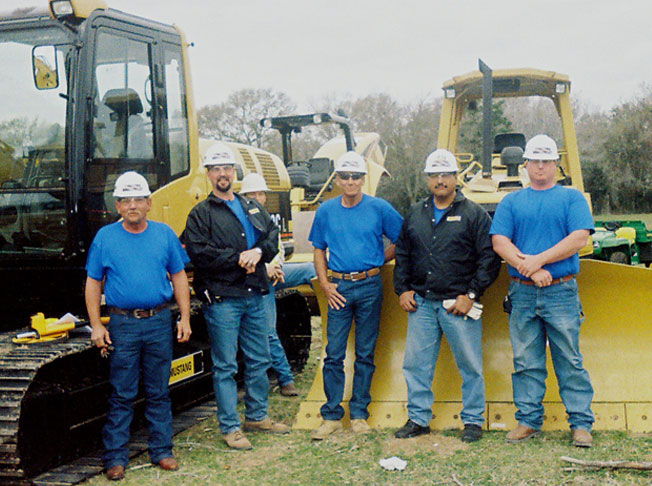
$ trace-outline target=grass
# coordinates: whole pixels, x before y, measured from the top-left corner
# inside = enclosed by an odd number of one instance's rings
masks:
[[[248,434],[255,449],[251,451],[232,451],[224,447],[216,418],[210,418],[175,437],[175,453],[181,465],[180,471],[169,473],[149,466],[147,456],[143,455],[130,463],[123,485],[228,485],[232,486],[259,485],[283,486],[288,485],[323,486],[338,485],[497,485],[601,485],[649,485],[652,481],[652,472],[616,470],[591,470],[572,468],[558,458],[565,456],[589,460],[615,460],[652,461],[652,436],[622,432],[598,432],[594,434],[595,444],[592,449],[584,450],[571,447],[568,432],[547,432],[522,444],[513,445],[505,443],[504,432],[487,432],[481,441],[470,445],[460,442],[458,431],[433,432],[429,435],[407,440],[394,439],[392,430],[379,430],[364,436],[356,436],[346,431],[322,442],[312,442],[308,431],[293,431],[287,436],[268,436],[261,434]],[[304,372],[296,378],[302,396],[295,398],[282,397],[277,391],[270,392],[270,416],[289,424],[297,413],[300,401],[308,392],[317,367],[316,357],[320,355],[320,320],[313,318],[313,346],[309,363]],[[378,460],[396,455],[409,463],[404,471],[386,471],[379,466]],[[109,484],[103,476],[98,476],[85,483],[90,485]]]

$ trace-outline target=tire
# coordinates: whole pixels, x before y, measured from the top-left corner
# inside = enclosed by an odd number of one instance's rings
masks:
[[[628,255],[623,251],[619,251],[617,250],[610,254],[609,259],[610,262],[615,263],[629,265],[630,261]]]
[[[308,188],[310,184],[310,172],[308,167],[299,165],[291,165],[287,167],[288,173],[292,187],[297,187]]]

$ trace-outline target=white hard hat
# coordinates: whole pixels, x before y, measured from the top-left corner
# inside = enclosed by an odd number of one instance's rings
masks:
[[[203,167],[207,167],[219,165],[235,165],[236,161],[234,153],[227,145],[222,142],[216,142],[207,149],[203,157]]]
[[[151,195],[151,193],[146,179],[138,173],[134,171],[127,171],[116,179],[113,195],[115,198],[138,197],[147,197]]]
[[[527,142],[523,158],[530,160],[558,160],[559,156],[556,144],[554,140],[546,135],[541,134],[533,137]]]
[[[428,156],[425,162],[424,173],[450,173],[459,171],[459,169],[455,155],[449,151],[444,149],[437,149]]]
[[[340,156],[336,163],[335,168],[335,172],[355,172],[365,174],[367,174],[367,165],[363,157],[355,151],[350,151]]]
[[[252,172],[243,177],[240,194],[244,194],[256,192],[264,192],[269,191],[269,189],[264,178],[261,174]]]

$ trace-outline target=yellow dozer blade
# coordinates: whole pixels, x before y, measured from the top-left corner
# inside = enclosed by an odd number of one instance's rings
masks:
[[[592,408],[596,416],[595,430],[611,430],[652,431],[652,297],[652,270],[591,260],[582,260],[578,282],[582,304],[586,318],[581,330],[580,347],[595,390]],[[376,369],[372,385],[369,424],[373,427],[401,427],[407,419],[407,391],[402,371],[407,325],[407,314],[400,307],[392,285],[393,265],[386,265],[382,270],[384,298],[380,329],[375,356]],[[487,428],[493,430],[509,430],[516,426],[511,379],[513,367],[507,315],[502,311],[502,301],[507,292],[509,277],[504,263],[499,276],[483,297],[483,350],[487,405]],[[434,417],[430,425],[434,429],[461,428],[461,379],[449,348],[444,338],[432,386],[436,398],[433,407]],[[323,294],[316,283],[316,292],[322,317],[322,358],[309,394],[302,403],[294,427],[301,429],[317,428],[321,420],[319,410],[325,400],[322,377],[322,366],[326,343],[327,305]],[[567,429],[566,412],[558,393],[558,387],[548,351],[548,376],[543,430]],[[348,342],[345,364],[346,384],[343,407],[347,410],[351,392],[354,357],[353,330]]]

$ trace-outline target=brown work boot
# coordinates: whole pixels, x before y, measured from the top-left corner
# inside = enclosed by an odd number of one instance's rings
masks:
[[[314,440],[323,440],[327,437],[342,429],[343,425],[341,420],[323,420],[321,425],[316,429],[312,432],[311,437]]]
[[[573,445],[577,447],[588,448],[592,447],[593,443],[593,439],[591,433],[587,430],[579,428],[572,430],[572,437]]]
[[[370,427],[365,419],[351,419],[351,429],[353,433],[358,434],[363,434],[367,433],[371,431]]]
[[[244,430],[250,432],[262,432],[278,434],[285,434],[289,433],[290,429],[287,425],[280,423],[274,422],[268,417],[260,421],[249,421],[245,420],[243,427]]]
[[[280,388],[280,394],[284,396],[292,397],[300,395],[299,394],[298,390],[296,387],[294,383],[290,383],[286,385],[285,385]]]
[[[227,434],[223,434],[223,438],[229,448],[239,450],[248,450],[252,449],[252,445],[240,429],[235,431]]]
[[[108,480],[114,481],[118,481],[124,479],[125,467],[121,465],[115,465],[107,470],[106,472],[106,476]]]
[[[515,443],[523,441],[531,438],[536,436],[540,434],[540,430],[530,428],[524,425],[519,424],[516,429],[509,432],[506,437],[506,441],[510,443]]]
[[[179,469],[179,465],[175,458],[173,457],[167,457],[158,462],[158,466],[162,469],[168,471],[175,471]]]

